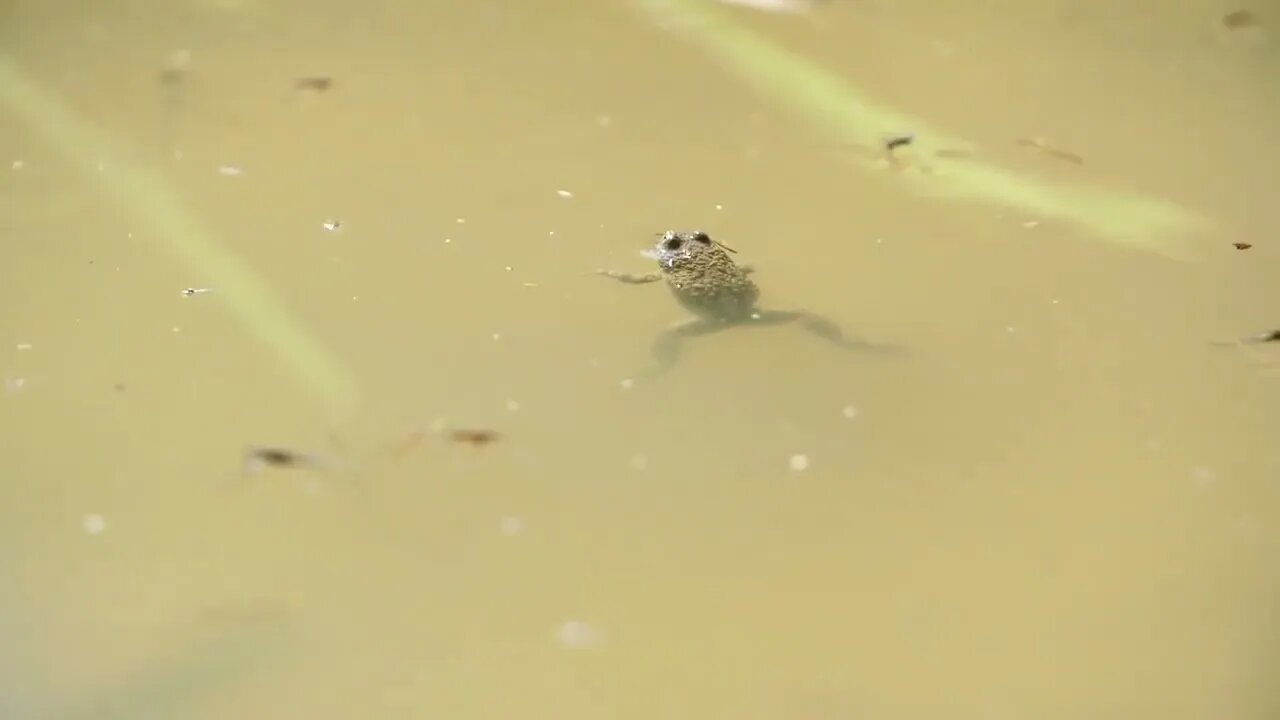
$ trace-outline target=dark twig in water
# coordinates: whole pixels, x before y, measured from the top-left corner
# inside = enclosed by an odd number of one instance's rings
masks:
[[[1253,247],[1252,243],[1242,242],[1234,242],[1232,244],[1235,249],[1240,250],[1247,250]]]
[[[255,474],[268,467],[292,469],[303,468],[318,468],[322,463],[313,455],[277,447],[254,447],[245,451],[244,458],[244,469],[246,473]]]
[[[333,79],[325,76],[311,76],[297,79],[294,84],[295,89],[302,91],[313,91],[319,93],[324,92],[332,88],[333,83]]]
[[[458,429],[450,432],[448,437],[455,442],[467,444],[477,447],[481,447],[498,441],[502,436],[496,431],[485,429]]]
[[[891,137],[886,140],[885,145],[885,151],[892,152],[898,148],[909,145],[915,140],[915,133],[909,133]]]
[[[249,458],[256,459],[268,465],[279,466],[294,466],[302,463],[302,456],[292,451],[279,448],[256,448],[246,452]]]

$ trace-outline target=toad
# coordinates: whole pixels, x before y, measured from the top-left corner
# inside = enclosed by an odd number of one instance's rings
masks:
[[[597,269],[598,274],[629,284],[647,284],[663,280],[678,303],[694,316],[669,328],[655,339],[652,350],[657,366],[641,376],[653,377],[670,369],[676,362],[686,339],[741,325],[773,325],[798,323],[803,329],[837,347],[847,350],[886,349],[863,341],[847,338],[838,325],[831,320],[807,311],[763,309],[758,306],[759,290],[751,276],[754,272],[754,266],[736,263],[731,256],[735,251],[701,231],[670,231],[662,234],[653,248],[643,251],[642,255],[658,263],[659,271],[645,274],[624,273]]]

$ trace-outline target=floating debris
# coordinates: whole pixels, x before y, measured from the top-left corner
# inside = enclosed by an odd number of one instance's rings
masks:
[[[841,412],[844,417],[848,419],[854,419],[858,416],[859,412],[857,407],[853,405],[846,405]]]
[[[317,93],[322,93],[329,90],[333,85],[334,81],[331,77],[323,76],[309,76],[296,79],[294,83],[294,89],[301,91],[309,91]]]
[[[199,294],[203,294],[212,292],[212,288],[194,288],[190,287],[180,291],[180,296],[189,297]]]
[[[1221,21],[1223,26],[1229,30],[1237,30],[1260,26],[1260,19],[1253,12],[1245,9],[1241,9],[1223,15]]]
[[[488,429],[457,429],[449,432],[448,438],[457,443],[468,444],[477,447],[482,447],[496,442],[502,438],[501,434],[496,431]]]
[[[789,466],[791,470],[798,472],[806,470],[809,466],[809,458],[803,454],[795,454],[789,458]]]
[[[322,228],[327,231],[332,232],[338,231],[341,227],[340,221],[336,220],[327,220],[322,223]]]
[[[913,133],[910,133],[889,137],[884,144],[886,151],[891,152],[900,147],[907,146],[914,142],[916,135]]]
[[[227,165],[221,165],[218,167],[218,171],[221,175],[232,177],[243,175],[243,170],[239,167]]]
[[[900,170],[912,170],[927,174],[933,173],[933,167],[898,155],[895,150],[915,143],[917,137],[915,133],[911,133],[887,137],[876,147],[856,143],[845,143],[841,145],[863,159],[875,161],[878,165]],[[956,159],[967,160],[973,158],[973,153],[966,150],[950,148],[941,148],[933,150],[932,155],[941,159]]]
[[[1240,342],[1248,344],[1260,344],[1265,343],[1280,342],[1280,329],[1255,335],[1244,338],[1242,338]]]
[[[393,460],[400,460],[418,449],[425,440],[428,434],[426,430],[419,428],[411,431],[398,441],[392,445],[389,450],[389,454]]]
[[[573,193],[567,190],[557,190],[557,195],[563,198],[569,199],[574,197]]]
[[[1232,244],[1235,249],[1240,250],[1247,250],[1253,247],[1252,243],[1242,242],[1234,242]]]
[[[1056,148],[1050,145],[1042,138],[1037,137],[1035,138],[1018,138],[1017,144],[1021,146],[1033,149],[1045,155],[1069,162],[1079,165],[1083,164],[1083,158],[1077,154]]]
[[[321,467],[323,464],[316,456],[287,449],[274,447],[254,447],[245,451],[243,467],[246,474],[256,474],[269,467],[292,469]]]
[[[524,528],[524,523],[519,517],[509,516],[501,519],[499,523],[499,530],[503,535],[512,536],[520,533]]]
[[[11,164],[11,169],[15,171],[22,170],[25,166],[25,162],[22,160],[14,160]]]

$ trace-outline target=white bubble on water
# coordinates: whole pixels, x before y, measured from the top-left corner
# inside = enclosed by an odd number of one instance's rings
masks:
[[[584,649],[597,646],[602,640],[601,634],[597,629],[587,622],[575,620],[568,620],[561,625],[556,634],[558,642],[563,646],[573,649]]]
[[[1190,474],[1190,479],[1195,486],[1201,488],[1206,488],[1215,484],[1217,477],[1216,473],[1212,468],[1204,466],[1198,466],[1191,469]]]
[[[105,529],[105,518],[99,514],[85,514],[82,519],[82,526],[85,532],[92,535],[96,535],[102,533]]]

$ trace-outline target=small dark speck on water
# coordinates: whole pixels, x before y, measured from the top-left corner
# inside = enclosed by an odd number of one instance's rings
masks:
[[[161,85],[168,87],[175,87],[180,85],[186,80],[187,72],[184,68],[171,68],[163,69],[159,74],[159,81]]]

